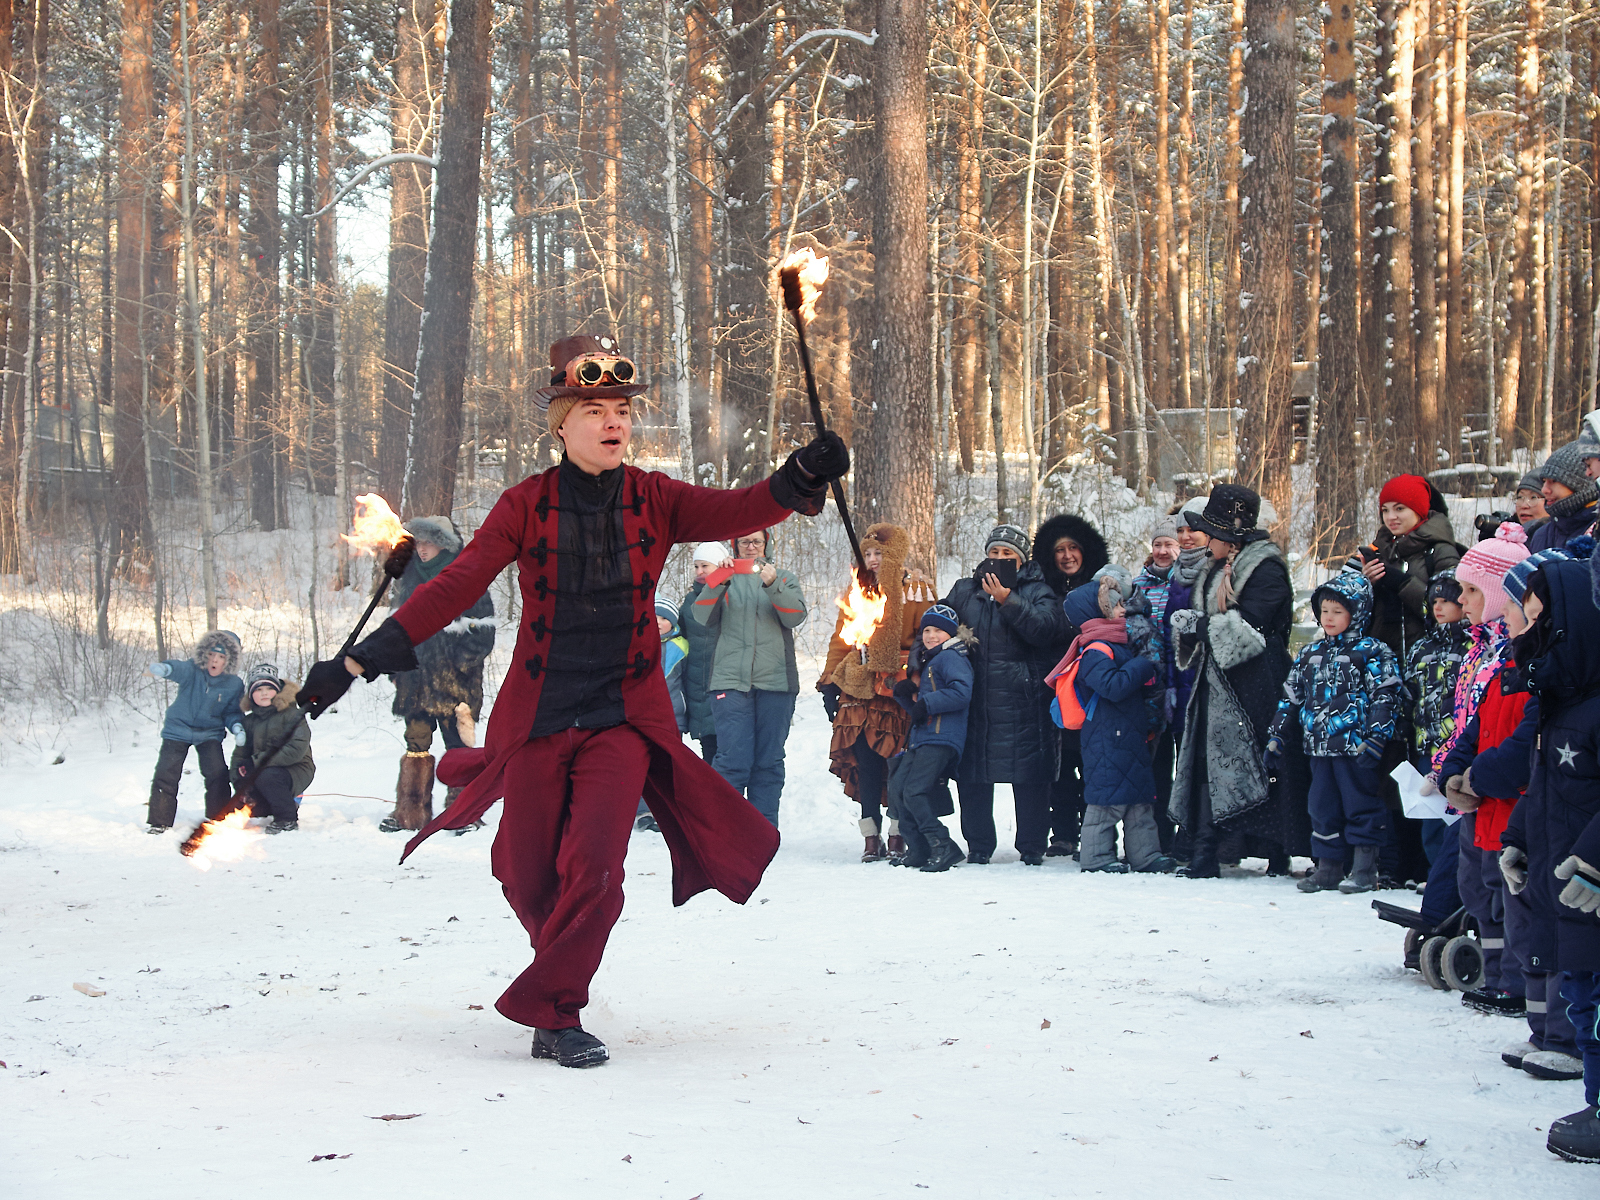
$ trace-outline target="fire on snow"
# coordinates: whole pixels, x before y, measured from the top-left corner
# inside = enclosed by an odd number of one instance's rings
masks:
[[[407,535],[398,517],[380,495],[369,493],[356,497],[356,514],[352,523],[353,534],[341,535],[357,552],[377,556],[388,553]]]
[[[209,871],[215,862],[235,862],[247,857],[262,858],[262,844],[266,835],[259,830],[249,826],[250,810],[247,805],[215,820],[206,820],[184,844],[182,851],[201,871]]]

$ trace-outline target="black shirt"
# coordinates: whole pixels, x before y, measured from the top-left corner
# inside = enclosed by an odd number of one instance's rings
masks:
[[[545,668],[550,674],[543,686],[529,739],[542,737],[571,728],[603,729],[625,721],[622,687],[633,624],[633,588],[621,502],[625,473],[621,466],[592,477],[564,458],[559,468],[559,489],[556,592],[550,648]]]

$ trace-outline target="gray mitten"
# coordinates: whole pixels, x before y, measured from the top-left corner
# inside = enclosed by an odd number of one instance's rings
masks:
[[[1521,895],[1527,883],[1528,875],[1526,854],[1520,847],[1504,846],[1499,855],[1499,868],[1511,895]]]
[[[1560,879],[1568,881],[1558,897],[1563,905],[1587,913],[1600,913],[1600,871],[1575,855],[1570,856],[1555,868],[1554,874]]]

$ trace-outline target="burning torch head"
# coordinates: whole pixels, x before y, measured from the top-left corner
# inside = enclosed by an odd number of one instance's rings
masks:
[[[393,579],[399,579],[416,553],[416,540],[410,533],[405,533],[389,552],[384,561],[384,570],[386,575]]]
[[[816,306],[829,273],[829,259],[825,256],[819,257],[808,247],[803,247],[788,254],[779,266],[779,279],[786,309],[799,321],[812,322],[816,315]]]

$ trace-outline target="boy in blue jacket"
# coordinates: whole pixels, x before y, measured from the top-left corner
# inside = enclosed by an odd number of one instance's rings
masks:
[[[1118,579],[1111,573],[1071,591],[1063,601],[1064,613],[1081,632],[1047,681],[1056,686],[1059,709],[1075,704],[1080,712],[1086,810],[1080,842],[1080,871],[1170,873],[1176,861],[1162,854],[1154,812],[1156,791],[1149,739],[1151,724],[1147,700],[1159,669],[1145,653],[1140,637],[1132,636]],[[1116,855],[1116,826],[1121,822],[1127,863]],[[1071,672],[1072,694],[1064,699],[1065,675]]]
[[[175,822],[179,783],[190,746],[196,751],[206,790],[206,816],[213,819],[226,813],[232,792],[221,740],[225,733],[237,726],[236,741],[242,738],[240,703],[245,685],[236,672],[242,648],[238,636],[229,631],[210,630],[198,641],[189,659],[171,659],[149,665],[147,674],[179,684],[178,693],[166,711],[162,739],[148,805],[148,833],[164,834]]]
[[[1281,764],[1291,717],[1298,719],[1313,778],[1307,802],[1313,828],[1311,850],[1318,867],[1297,886],[1303,893],[1337,889],[1348,895],[1377,888],[1377,856],[1387,828],[1380,763],[1387,744],[1394,735],[1402,688],[1397,658],[1387,644],[1366,634],[1373,608],[1373,586],[1362,573],[1346,570],[1314,590],[1310,602],[1325,636],[1304,646],[1284,685],[1286,697],[1279,705],[1264,754],[1269,771]],[[1354,865],[1347,879],[1344,872],[1346,847],[1353,848]]]
[[[939,818],[955,811],[947,785],[959,762],[965,741],[973,675],[967,649],[975,640],[960,623],[954,609],[938,603],[924,613],[908,660],[907,678],[894,686],[895,699],[911,713],[912,723],[905,750],[891,760],[887,787],[891,812],[896,816],[908,849],[902,863],[931,873],[947,871],[966,857],[953,841]]]
[[[1521,605],[1532,626],[1513,642],[1516,662],[1538,702],[1539,722],[1527,792],[1513,812],[1500,863],[1509,887],[1531,897],[1535,909],[1555,915],[1555,959],[1582,1061],[1585,1107],[1550,1124],[1546,1148],[1569,1161],[1600,1163],[1600,913],[1600,614],[1590,590],[1590,564],[1581,560],[1545,562],[1531,577]]]

